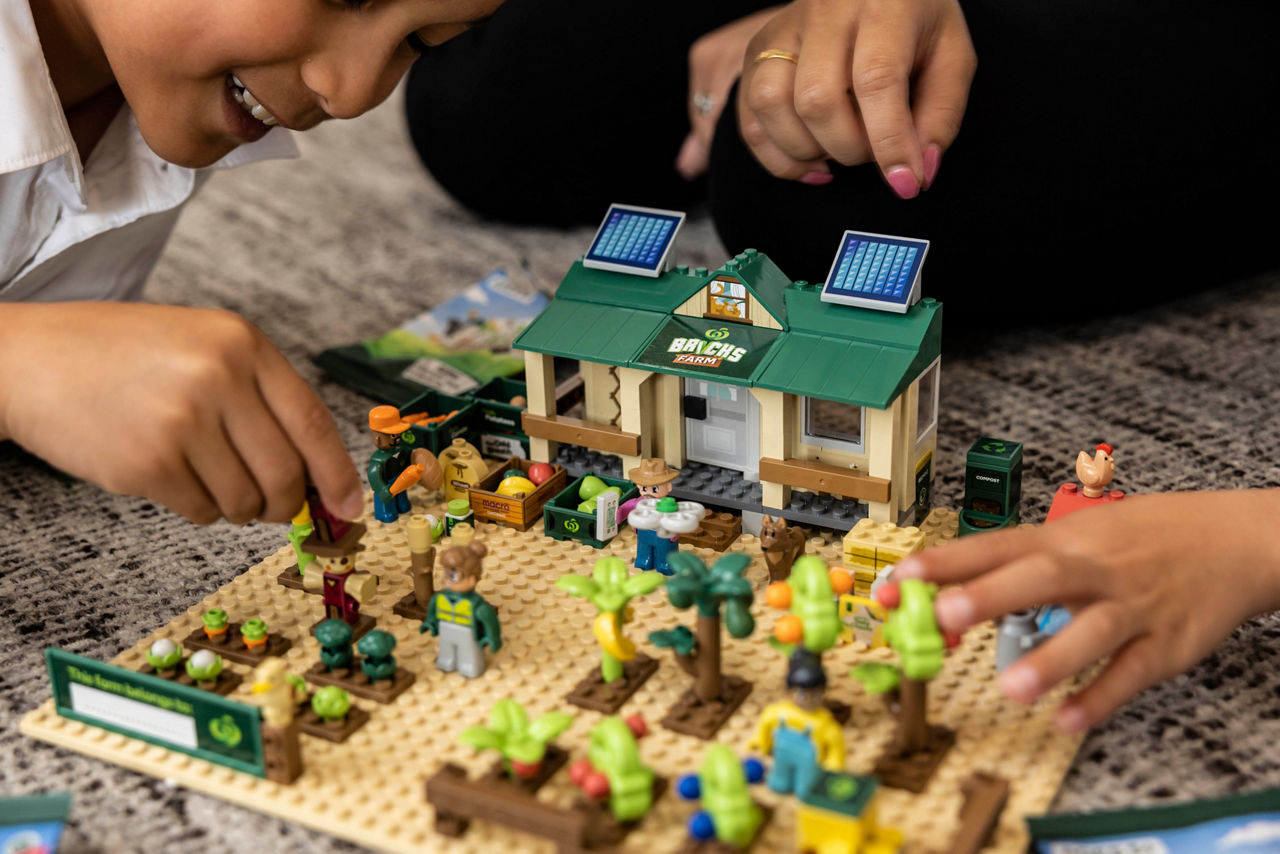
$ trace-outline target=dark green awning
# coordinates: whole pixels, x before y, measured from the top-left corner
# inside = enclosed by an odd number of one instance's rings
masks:
[[[762,364],[782,333],[778,330],[715,319],[708,319],[676,315],[670,317],[639,356],[634,359],[632,366],[670,374],[749,386],[758,367]]]

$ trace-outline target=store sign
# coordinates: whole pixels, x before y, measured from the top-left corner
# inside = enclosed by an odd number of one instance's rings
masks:
[[[637,361],[637,365],[668,373],[693,372],[728,380],[747,381],[777,339],[780,331],[720,320],[673,316],[655,337]]]

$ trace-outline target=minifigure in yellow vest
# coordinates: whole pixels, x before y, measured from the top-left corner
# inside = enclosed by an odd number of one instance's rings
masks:
[[[766,785],[773,791],[786,794],[804,795],[819,777],[820,768],[842,772],[844,761],[844,742],[841,727],[822,702],[827,680],[819,656],[799,647],[790,658],[787,679],[793,698],[769,704],[761,715],[751,747],[772,755],[773,765],[766,779]]]
[[[456,671],[468,678],[477,678],[486,671],[484,646],[495,652],[500,650],[502,643],[497,611],[474,590],[483,573],[481,560],[488,550],[482,543],[473,542],[466,546],[455,546],[445,550],[439,558],[445,589],[434,594],[429,601],[426,618],[420,627],[420,632],[430,630],[431,634],[439,637],[436,667],[445,672]]]

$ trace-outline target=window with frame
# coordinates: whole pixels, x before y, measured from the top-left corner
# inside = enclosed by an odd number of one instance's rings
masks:
[[[720,317],[745,322],[749,320],[749,295],[744,285],[735,279],[724,277],[717,277],[708,284],[708,316]]]
[[[804,435],[806,440],[819,446],[859,453],[863,452],[863,440],[865,413],[862,407],[810,397],[806,397],[804,405]]]
[[[918,445],[929,433],[936,429],[938,415],[940,359],[934,362],[921,376],[918,387],[917,406],[917,430],[916,441]]]

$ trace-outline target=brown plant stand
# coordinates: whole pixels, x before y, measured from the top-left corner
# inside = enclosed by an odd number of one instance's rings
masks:
[[[955,734],[949,729],[939,726],[928,726],[925,748],[905,754],[899,749],[896,737],[877,761],[874,770],[874,775],[886,786],[906,790],[916,794],[922,793],[928,782],[955,740]]]
[[[255,666],[269,657],[281,657],[292,647],[292,641],[279,632],[268,632],[266,643],[253,649],[245,646],[239,622],[233,622],[228,625],[227,631],[218,640],[210,639],[201,627],[191,632],[183,641],[184,648],[192,650],[207,650],[215,653],[230,661],[251,666]]]
[[[708,702],[701,701],[692,687],[684,693],[661,721],[662,726],[672,731],[706,740],[711,739],[723,724],[730,718],[751,692],[753,683],[737,676],[725,675],[721,677],[721,693],[719,699]]]
[[[318,662],[305,673],[306,681],[319,685],[335,685],[343,688],[353,695],[374,700],[383,704],[389,703],[410,687],[415,681],[415,674],[401,667],[397,669],[392,679],[371,680],[359,665],[358,655],[350,667],[340,668],[330,671],[322,662]]]
[[[638,653],[632,660],[624,663],[622,676],[608,683],[604,682],[599,666],[593,666],[591,672],[578,683],[566,697],[567,702],[579,707],[607,714],[615,714],[657,670],[660,664],[657,660],[642,653]]]

